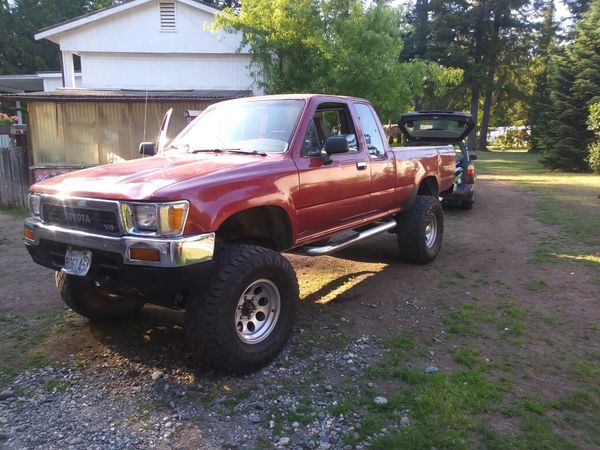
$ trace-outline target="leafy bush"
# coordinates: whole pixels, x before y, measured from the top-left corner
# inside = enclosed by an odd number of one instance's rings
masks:
[[[529,129],[514,129],[508,128],[505,133],[497,137],[493,142],[493,146],[499,146],[504,149],[527,148],[530,146],[531,134]]]
[[[587,159],[591,169],[596,173],[600,174],[600,142],[597,142],[590,145],[589,148],[588,158]]]
[[[591,105],[589,109],[590,113],[588,119],[588,129],[594,132],[596,139],[588,148],[588,155],[587,160],[590,167],[595,173],[600,173],[600,102]]]

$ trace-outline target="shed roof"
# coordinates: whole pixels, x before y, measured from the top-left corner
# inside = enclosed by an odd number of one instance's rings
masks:
[[[110,102],[157,101],[188,100],[222,100],[252,96],[252,90],[162,90],[158,91],[144,90],[97,90],[76,88],[72,89],[57,89],[52,91],[2,95],[0,97],[18,100],[43,101],[92,101],[99,102],[106,101]]]

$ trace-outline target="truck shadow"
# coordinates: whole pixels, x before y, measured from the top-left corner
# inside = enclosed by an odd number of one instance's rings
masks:
[[[367,334],[378,327],[384,304],[394,308],[400,293],[405,292],[406,278],[424,278],[426,271],[435,270],[438,264],[444,264],[445,256],[428,266],[412,266],[398,261],[394,236],[385,234],[366,243],[349,248],[327,257],[306,257],[295,255],[287,255],[297,271],[302,293],[295,327],[285,352],[287,362],[296,357],[300,358],[308,351],[326,351],[331,348],[330,327],[340,327],[343,321],[350,322],[345,328],[352,327],[351,319],[360,317],[367,325],[363,332]],[[197,363],[192,357],[191,350],[187,343],[184,328],[184,312],[153,306],[147,306],[135,316],[115,323],[105,324],[89,324],[91,333],[98,342],[122,357],[149,370],[159,370],[166,373],[182,370],[194,373],[196,379],[216,376],[211,371]],[[382,309],[372,309],[376,303],[382,305]],[[281,364],[281,355],[272,364]],[[357,330],[348,329],[349,334],[356,334]],[[310,343],[305,345],[306,336],[310,336]]]

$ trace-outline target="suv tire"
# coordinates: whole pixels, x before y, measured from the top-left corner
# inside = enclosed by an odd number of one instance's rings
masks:
[[[138,311],[143,307],[144,303],[139,297],[134,295],[130,296],[124,294],[105,291],[100,284],[92,280],[67,274],[63,272],[57,271],[55,277],[55,281],[56,287],[64,303],[75,312],[87,318],[91,321],[98,322],[116,319],[126,316]]]

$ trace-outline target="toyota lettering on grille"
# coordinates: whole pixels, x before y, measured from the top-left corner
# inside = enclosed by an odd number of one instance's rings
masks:
[[[65,210],[64,212],[65,220],[69,223],[78,224],[76,225],[83,224],[92,224],[91,219],[89,215],[82,213],[81,213]]]

